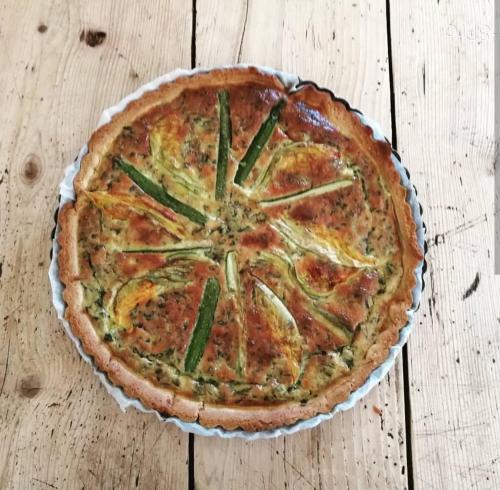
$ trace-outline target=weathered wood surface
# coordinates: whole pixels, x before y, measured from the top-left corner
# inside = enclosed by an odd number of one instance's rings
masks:
[[[95,126],[100,112],[142,83],[169,69],[179,66],[190,67],[191,31],[191,6],[182,1],[152,2],[145,7],[134,2],[60,2],[44,0],[29,2],[10,1],[0,6],[0,176],[0,262],[2,266],[0,288],[0,489],[19,489],[144,488],[186,488],[188,479],[187,436],[174,427],[161,424],[154,417],[133,411],[123,414],[79,356],[57,320],[51,305],[47,272],[54,207],[63,170],[72,160]],[[152,52],[167,52],[169,56],[151,56]],[[107,34],[84,34],[89,30]]]
[[[461,488],[500,489],[500,276],[494,276],[493,209],[494,177],[493,78],[493,2],[435,1],[416,2],[406,1],[391,2],[391,13],[397,140],[402,156],[412,171],[412,177],[424,206],[429,242],[427,292],[416,329],[409,342],[411,410],[412,416],[412,450],[415,487],[424,489]]]
[[[500,488],[500,406],[500,282],[493,274],[493,6],[494,2],[455,0],[335,2],[304,0],[197,0],[194,32],[192,2],[180,0],[139,2],[55,1],[0,1],[0,267],[0,488],[7,488],[313,488]],[[149,415],[120,412],[65,335],[52,310],[47,277],[49,238],[58,184],[65,168],[88,137],[102,110],[147,81],[175,67],[190,67],[192,61],[202,67],[239,61],[261,63],[292,72],[330,88],[381,123],[387,137],[394,136],[423,203],[430,242],[427,290],[409,346],[408,380],[404,379],[401,358],[386,380],[355,408],[310,431],[269,441],[246,442],[190,437]],[[404,407],[405,380],[411,404]]]
[[[386,134],[391,135],[391,115],[385,2],[361,2],[355,8],[352,1],[330,2],[271,2],[264,0],[239,2],[217,0],[198,2],[196,33],[196,66],[210,66],[239,62],[259,63],[297,74],[304,79],[314,80],[321,86],[329,87],[336,93],[380,122]],[[217,488],[223,480],[226,488],[282,488],[285,481],[293,488],[404,488],[407,484],[404,405],[401,357],[389,377],[353,409],[310,431],[270,441],[243,442],[238,440],[228,441],[195,437],[194,477],[197,488]],[[373,410],[381,409],[380,415]]]

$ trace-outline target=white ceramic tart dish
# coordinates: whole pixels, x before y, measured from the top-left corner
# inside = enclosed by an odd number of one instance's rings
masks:
[[[257,438],[281,435],[314,425],[349,407],[385,375],[407,338],[422,287],[424,231],[416,195],[400,162],[376,126],[329,91],[272,69],[239,65],[211,70],[176,71],[149,83],[103,114],[99,126],[61,184],[61,204],[50,272],[54,304],[84,358],[91,361],[103,382],[122,407],[133,405],[199,434]]]

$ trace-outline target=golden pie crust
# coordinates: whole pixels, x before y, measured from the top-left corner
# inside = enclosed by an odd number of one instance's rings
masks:
[[[306,82],[292,94],[276,76],[264,73],[254,68],[227,68],[184,76],[163,85],[132,102],[120,113],[94,133],[89,142],[87,155],[83,158],[81,168],[74,182],[77,201],[64,205],[59,217],[60,232],[58,238],[60,246],[59,261],[60,277],[65,286],[66,317],[74,333],[81,341],[85,352],[92,357],[95,365],[129,396],[138,399],[146,406],[166,415],[178,417],[184,421],[197,422],[206,427],[220,426],[229,430],[240,428],[249,431],[265,430],[287,425],[330,411],[364,383],[371,372],[387,358],[389,350],[398,340],[400,330],[408,321],[406,311],[412,304],[412,290],[416,284],[415,269],[424,257],[417,242],[416,227],[407,199],[407,189],[400,184],[400,176],[392,161],[392,149],[388,143],[373,139],[372,130],[361,122],[358,116],[328,92]],[[158,382],[151,376],[141,372],[136,361],[127,362],[126,354],[119,355],[103,336],[89,312],[89,304],[85,297],[87,266],[84,262],[85,245],[84,228],[92,216],[87,192],[101,190],[95,182],[101,182],[102,168],[111,168],[111,153],[120,147],[117,141],[123,136],[124,128],[130,128],[139,121],[145,121],[146,132],[150,130],[148,115],[174,104],[184,94],[195,94],[190,100],[202,105],[204,99],[213,102],[216,92],[228,89],[234,102],[235,112],[231,114],[234,134],[232,140],[234,147],[231,158],[235,167],[259,125],[264,120],[277,97],[285,98],[290,108],[284,117],[298,122],[289,124],[276,138],[292,144],[306,134],[306,142],[298,142],[298,146],[316,145],[315,150],[324,151],[325,143],[321,139],[326,127],[334,136],[342,154],[343,148],[349,155],[349,162],[363,161],[364,169],[371,168],[376,177],[371,181],[385,190],[378,197],[368,189],[368,200],[373,204],[382,199],[380,218],[393,224],[395,231],[391,246],[391,257],[396,257],[398,276],[397,284],[387,297],[378,291],[371,296],[363,290],[345,289],[362,298],[362,304],[346,310],[344,321],[356,339],[363,327],[363,322],[377,304],[376,328],[368,346],[359,350],[364,353],[346,372],[318,388],[315,380],[319,376],[311,363],[311,377],[306,380],[311,395],[305,398],[273,398],[268,384],[297,387],[299,375],[279,372],[276,379],[269,375],[270,368],[266,367],[259,371],[259,362],[269,362],[257,356],[253,363],[255,375],[250,393],[257,392],[255,387],[261,383],[262,398],[233,398],[226,394],[238,376],[229,368],[229,374],[220,374],[225,389],[218,388],[218,400],[203,393],[197,395],[191,388],[182,390],[171,384]],[[308,215],[315,212],[317,217],[321,211],[291,203],[281,207],[288,216],[296,216],[295,225],[308,228]],[[260,94],[258,99],[265,107],[255,111],[245,109],[245,91],[250,88]],[[283,356],[287,356],[284,369],[293,372],[293,361],[304,357],[304,347],[300,346],[302,354],[290,354],[290,347]],[[354,228],[362,226],[360,219],[342,238],[357,244]],[[202,366],[216,382],[218,374],[211,371],[211,361],[205,359]],[[271,185],[278,186],[279,176],[290,176],[286,169],[271,178]],[[253,112],[257,114],[255,124],[245,125],[244,118]],[[350,189],[343,189],[346,205],[351,206]],[[206,182],[213,183],[214,170],[209,168]],[[334,304],[329,310],[340,316],[338,304]],[[377,287],[382,289],[379,269],[374,266],[379,281]],[[364,203],[356,203],[356,208],[362,215]],[[237,243],[253,243],[248,236]],[[344,297],[342,306],[354,304]],[[346,274],[353,272],[348,268],[339,266]],[[189,386],[202,386],[194,379]],[[372,299],[381,294],[380,304]],[[193,328],[194,318],[192,313],[189,328]],[[188,335],[181,350],[185,353]],[[260,317],[265,328],[266,316]],[[364,242],[369,243],[371,239],[367,234]],[[361,275],[372,277],[362,269]],[[269,250],[273,251],[276,245],[271,243]],[[363,242],[359,241],[358,252],[360,252]],[[246,373],[246,380],[254,376]],[[188,375],[180,373],[183,380]],[[305,332],[299,329],[303,339]],[[231,343],[227,349],[235,349]],[[182,371],[182,363],[176,366]],[[359,311],[361,320],[356,320]],[[225,295],[223,284],[221,295]],[[164,340],[159,334],[160,344]],[[336,159],[337,165],[344,165]]]

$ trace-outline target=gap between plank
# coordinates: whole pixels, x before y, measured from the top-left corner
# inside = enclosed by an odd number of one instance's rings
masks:
[[[414,490],[414,474],[412,456],[412,432],[411,401],[410,393],[409,372],[408,352],[407,345],[405,345],[402,352],[403,358],[403,371],[404,393],[405,421],[406,445],[407,472],[408,484],[409,490]]]
[[[396,107],[395,103],[394,82],[393,74],[392,51],[391,26],[390,13],[390,0],[386,0],[386,24],[388,52],[389,83],[390,85],[390,100],[391,114],[392,144],[393,148],[397,150],[397,140],[396,117]]]
[[[195,440],[194,435],[195,434],[189,433],[188,438],[188,490],[195,490],[195,465],[194,444]],[[191,45],[191,68],[196,68],[196,25],[197,19],[196,0],[192,0],[192,22]]]
[[[195,480],[194,457],[194,434],[189,433],[188,438],[188,490],[195,490]]]
[[[414,477],[412,455],[411,406],[408,353],[407,345],[404,345],[402,354],[403,360],[403,379],[404,399],[405,421],[407,472],[408,490],[414,490]],[[387,36],[388,58],[390,96],[392,140],[392,146],[397,151],[397,139],[396,112],[394,83],[392,49],[391,27],[390,4],[390,0],[386,0],[386,28]]]
[[[192,0],[192,23],[191,46],[191,68],[195,68],[196,66],[196,23],[197,19],[196,0]]]

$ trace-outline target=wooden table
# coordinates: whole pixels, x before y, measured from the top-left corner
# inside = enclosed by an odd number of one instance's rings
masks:
[[[0,3],[0,413],[0,489],[192,488],[418,489],[500,488],[500,280],[493,273],[494,90],[493,41],[499,39],[493,25],[493,0],[440,0],[283,0],[107,1],[5,0]],[[260,63],[289,71],[328,87],[379,122],[409,168],[425,212],[429,245],[425,294],[408,347],[385,380],[354,408],[315,429],[285,438],[252,442],[195,437],[133,410],[122,414],[64,333],[52,308],[47,274],[52,217],[62,173],[95,127],[100,112],[145,82],[176,67],[211,66],[242,61]]]

